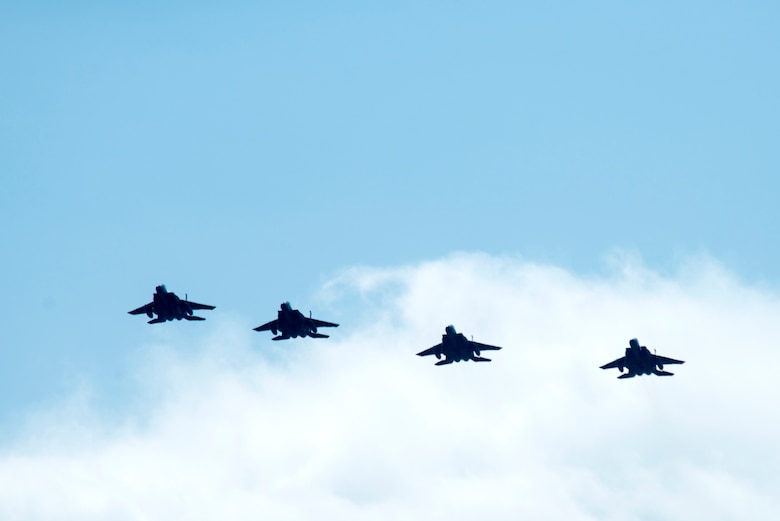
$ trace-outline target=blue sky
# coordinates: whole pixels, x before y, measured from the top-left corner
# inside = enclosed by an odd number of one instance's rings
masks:
[[[650,270],[671,277],[691,258],[712,257],[745,284],[776,292],[780,282],[774,226],[777,221],[779,93],[777,7],[763,2],[665,2],[638,6],[620,2],[553,2],[540,7],[507,2],[394,2],[372,7],[359,2],[254,4],[240,2],[109,5],[93,2],[0,5],[0,239],[4,245],[0,275],[5,296],[0,306],[0,425],[14,438],[30,413],[58,406],[63,396],[84,385],[94,390],[94,407],[121,415],[138,392],[137,372],[152,346],[167,343],[184,352],[226,321],[250,328],[271,319],[283,300],[348,329],[362,302],[323,298],[322,286],[353,266],[391,268],[440,259],[462,250],[559,266],[580,277],[600,276],[612,269],[606,259],[617,249],[638,256]],[[155,329],[125,312],[149,301],[158,283],[193,300],[218,306],[204,324],[167,324]],[[268,339],[252,337],[260,350]]]

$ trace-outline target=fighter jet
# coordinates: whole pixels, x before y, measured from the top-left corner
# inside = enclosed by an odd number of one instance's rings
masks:
[[[317,327],[338,327],[338,324],[317,320],[310,317],[305,317],[300,311],[292,309],[289,302],[281,303],[281,308],[278,312],[278,318],[258,327],[254,328],[255,331],[264,331],[271,330],[274,335],[280,334],[271,339],[275,341],[299,337],[328,338],[328,335],[317,333]]]
[[[185,300],[181,300],[175,293],[167,291],[165,285],[158,285],[154,294],[152,302],[128,312],[129,314],[136,315],[146,313],[148,317],[152,318],[154,313],[158,317],[148,321],[149,324],[154,324],[176,319],[177,320],[185,319],[191,321],[198,321],[205,320],[204,318],[192,315],[194,310],[210,310],[215,309],[215,306],[201,304],[188,301],[185,295]]]
[[[492,346],[468,340],[463,334],[456,332],[454,326],[450,325],[445,328],[445,333],[442,337],[442,342],[417,354],[419,356],[435,355],[438,360],[443,354],[446,358],[434,364],[438,366],[449,364],[456,362],[471,360],[477,362],[488,362],[492,360],[479,356],[482,350],[500,350],[501,347]]]
[[[618,377],[620,379],[631,378],[637,375],[654,374],[660,376],[670,376],[674,374],[663,370],[664,365],[677,364],[682,364],[685,362],[657,355],[652,353],[644,346],[640,346],[637,339],[630,339],[630,347],[625,349],[625,356],[600,367],[603,369],[617,368],[623,373],[624,368],[627,368],[628,372]]]

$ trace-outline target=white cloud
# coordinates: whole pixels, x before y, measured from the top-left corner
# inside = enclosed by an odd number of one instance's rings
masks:
[[[45,418],[37,417],[27,438],[5,449],[0,462],[0,518],[25,520],[290,519],[621,519],[769,519],[779,510],[780,419],[777,381],[780,299],[770,291],[747,287],[711,260],[693,260],[672,277],[653,273],[631,258],[615,257],[608,277],[580,277],[559,268],[477,254],[458,254],[439,261],[392,269],[350,269],[325,286],[321,296],[334,306],[355,307],[355,321],[334,331],[331,339],[272,343],[239,320],[210,320],[217,328],[190,357],[158,345],[138,373],[146,411],[120,425],[107,425],[77,398]],[[413,354],[436,343],[449,323],[479,341],[505,346],[489,364],[464,363],[441,367]],[[664,355],[687,360],[671,378],[644,377],[618,382],[616,371],[601,371],[598,366],[620,356],[632,336]]]

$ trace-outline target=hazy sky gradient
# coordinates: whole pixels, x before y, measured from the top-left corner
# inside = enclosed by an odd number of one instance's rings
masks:
[[[273,318],[281,301],[342,325],[329,347],[368,329],[366,318],[375,316],[383,338],[402,336],[411,353],[425,340],[402,329],[409,314],[386,308],[398,295],[360,300],[336,298],[329,283],[356,267],[392,273],[467,252],[558,269],[573,281],[600,280],[613,274],[615,250],[636,257],[663,281],[715,259],[735,287],[757,292],[772,303],[780,291],[777,244],[779,104],[777,7],[764,2],[659,2],[643,7],[618,2],[556,3],[535,6],[506,2],[393,2],[380,7],[353,2],[256,4],[246,2],[109,5],[93,2],[5,4],[0,7],[0,279],[5,298],[0,303],[0,444],[12,448],[32,434],[25,426],[45,410],[71,418],[65,396],[86,394],[98,424],[122,423],[130,415],[158,414],[160,403],[145,394],[145,372],[165,371],[152,362],[158,346],[167,346],[188,368],[201,346],[242,346],[264,363],[298,364],[297,358],[250,329]],[[410,310],[441,307],[432,327],[436,336],[450,322],[491,342],[494,328],[526,328],[545,323],[533,305],[511,310],[512,323],[499,325],[488,300],[477,310],[445,303],[469,303],[453,279],[453,293],[444,299],[425,292],[407,302]],[[126,312],[150,301],[156,283],[216,308],[204,323],[149,326]],[[679,345],[676,337],[654,337],[660,325],[684,315],[674,306],[668,315],[653,317],[636,310],[630,327],[613,320],[604,329],[581,331],[579,322],[548,325],[617,351],[632,336],[656,338],[655,346]],[[457,325],[483,314],[485,329]],[[544,364],[544,350],[522,367]],[[743,330],[723,316],[714,325]],[[612,377],[597,371],[592,375],[615,387]],[[246,329],[247,339],[219,342]],[[539,330],[523,347],[546,337]],[[235,352],[220,355],[232,366]],[[776,337],[756,330],[765,343]],[[692,298],[682,290],[674,303]]]

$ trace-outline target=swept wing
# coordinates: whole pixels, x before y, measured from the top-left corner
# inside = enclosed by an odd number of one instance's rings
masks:
[[[600,368],[604,369],[615,368],[626,367],[626,357],[622,357],[620,358],[602,366]]]
[[[665,357],[657,355],[655,355],[655,359],[656,363],[659,363],[664,365],[673,364],[682,364],[686,362],[682,361]]]
[[[276,319],[269,322],[253,329],[256,331],[280,330],[279,329],[278,320],[277,321]]]
[[[338,327],[339,324],[332,323],[315,319],[310,319],[316,327]]]
[[[470,345],[472,348],[480,350],[480,351],[485,350],[498,350],[502,349],[501,347],[484,344],[478,342],[470,341]]]
[[[442,345],[441,343],[418,353],[417,352],[417,356],[425,356],[432,355],[441,354],[442,350]]]
[[[153,312],[153,303],[150,303],[145,305],[128,312],[128,313],[132,315],[145,314],[149,314]]]
[[[196,303],[197,302],[188,301],[184,301],[194,310],[210,310],[215,309],[215,306],[208,305]]]

